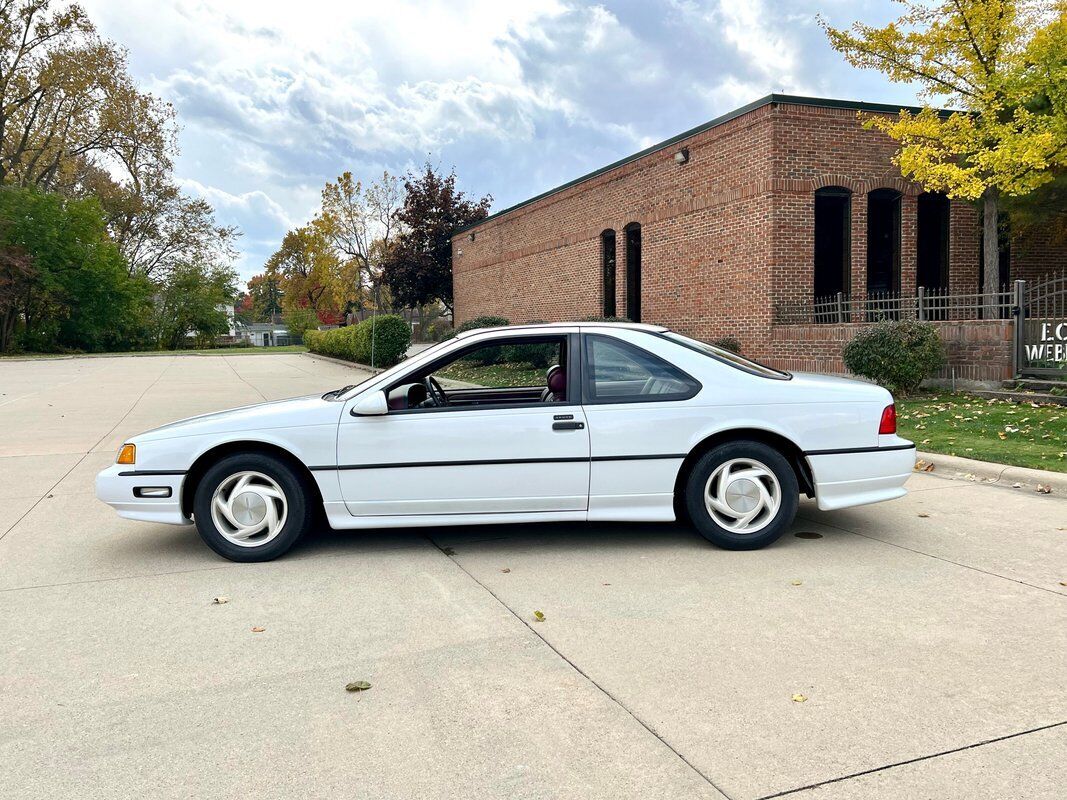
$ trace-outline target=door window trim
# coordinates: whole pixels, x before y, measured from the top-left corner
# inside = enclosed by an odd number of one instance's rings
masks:
[[[435,413],[468,412],[538,408],[557,409],[581,404],[579,385],[581,373],[581,347],[576,333],[560,333],[556,334],[538,334],[500,337],[473,342],[467,346],[444,355],[406,374],[383,389],[387,396],[394,389],[411,381],[412,374],[432,375],[439,367],[457,360],[469,353],[485,347],[515,344],[561,343],[567,348],[567,399],[557,402],[529,401],[481,405],[432,407],[408,409],[390,409],[386,416],[396,416]]]
[[[688,373],[666,359],[630,342],[616,337],[603,334],[582,333],[582,377],[581,388],[583,405],[603,405],[660,402],[681,402],[694,398],[703,388],[702,383]],[[591,354],[592,343],[596,339],[603,339],[625,351],[627,350],[660,361],[676,372],[690,388],[687,392],[657,395],[634,395],[615,397],[596,398],[593,385],[593,360]]]

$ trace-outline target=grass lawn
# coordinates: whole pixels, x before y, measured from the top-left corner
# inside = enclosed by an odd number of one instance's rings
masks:
[[[916,394],[897,401],[899,435],[914,441],[920,450],[1018,466],[1067,472],[1067,407],[1052,405],[1037,406],[1032,404],[982,398],[962,393],[933,392]]]
[[[307,348],[303,345],[291,345],[271,347],[225,347],[201,349],[113,352],[99,353],[20,353],[0,354],[0,360],[5,358],[14,359],[50,359],[76,357],[150,356],[171,355],[264,355],[307,352]]]
[[[437,373],[437,377],[473,384],[482,387],[502,388],[509,387],[544,386],[546,370],[541,368],[535,368],[526,363],[505,363],[482,366],[459,360]]]

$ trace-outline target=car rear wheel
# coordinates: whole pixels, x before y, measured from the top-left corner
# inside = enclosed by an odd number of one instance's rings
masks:
[[[763,443],[750,441],[734,441],[717,446],[702,457],[691,471],[685,486],[685,503],[688,514],[698,532],[713,543],[723,548],[737,550],[757,549],[776,541],[793,521],[798,505],[799,486],[792,467],[780,452]]]
[[[197,487],[194,498],[194,519],[199,534],[206,544],[219,554],[233,561],[256,562],[274,559],[288,551],[311,526],[313,515],[308,500],[309,494],[301,478],[283,461],[265,454],[250,453],[227,456],[208,469]]]

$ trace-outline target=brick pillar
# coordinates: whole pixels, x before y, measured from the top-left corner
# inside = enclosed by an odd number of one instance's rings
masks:
[[[900,265],[900,291],[901,297],[912,297],[916,294],[917,278],[917,195],[908,193],[901,196]]]
[[[862,300],[866,298],[867,254],[867,192],[856,192],[852,195],[851,210],[851,296],[853,300]],[[852,322],[859,322],[864,320],[855,318]]]
[[[965,294],[978,293],[978,273],[980,238],[979,221],[974,205],[964,200],[950,200],[949,245],[949,284],[951,292]]]

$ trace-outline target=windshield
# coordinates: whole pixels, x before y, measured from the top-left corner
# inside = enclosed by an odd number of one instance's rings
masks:
[[[732,366],[762,376],[777,379],[788,379],[792,377],[788,372],[780,371],[766,366],[733,352],[671,331],[667,331],[661,335],[690,349],[728,363]]]

